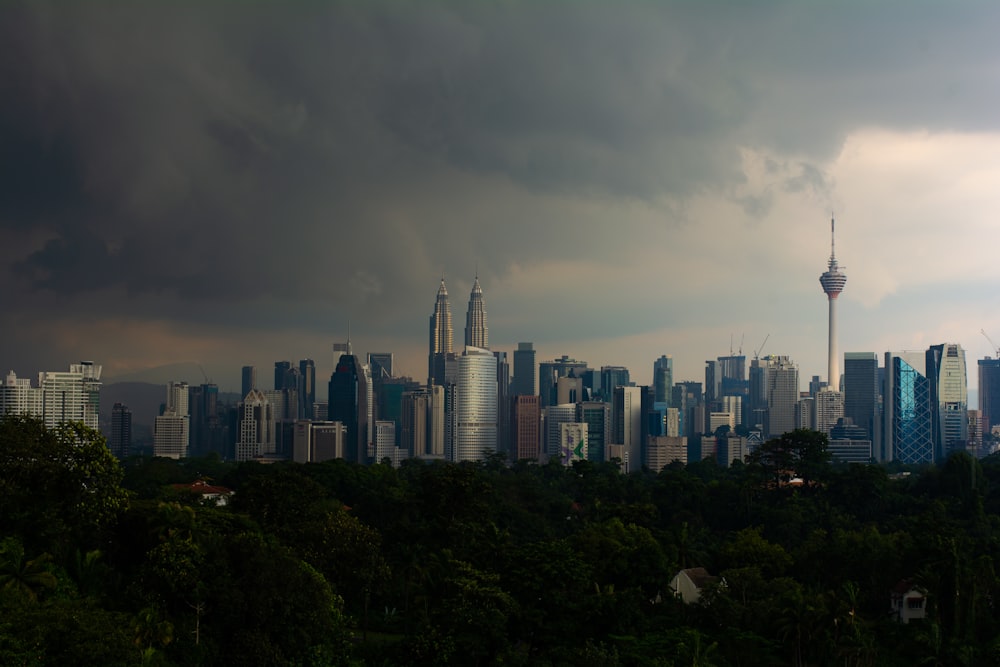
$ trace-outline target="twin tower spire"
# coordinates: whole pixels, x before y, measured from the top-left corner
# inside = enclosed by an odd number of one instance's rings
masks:
[[[430,318],[429,352],[431,355],[453,353],[453,328],[449,297],[443,277],[438,290],[434,311]],[[465,346],[488,348],[488,330],[482,289],[477,274],[471,291],[467,313],[465,335]]]

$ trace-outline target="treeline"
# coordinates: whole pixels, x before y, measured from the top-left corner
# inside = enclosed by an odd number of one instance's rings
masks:
[[[708,461],[624,475],[615,463],[536,464],[493,457],[482,463],[405,462],[399,469],[335,461],[319,464],[232,464],[213,459],[132,459],[119,466],[98,434],[76,426],[50,431],[34,420],[7,418],[0,428],[0,665],[701,665],[1000,665],[1000,583],[993,564],[1000,548],[1000,461],[956,454],[942,464],[893,475],[884,466],[831,466],[820,434],[800,430],[767,444],[748,464],[723,469]],[[903,625],[890,616],[890,590],[906,579],[927,593],[926,620]],[[673,597],[669,583],[681,568],[705,567],[715,578],[695,605]],[[203,479],[236,491],[222,507],[176,485]]]

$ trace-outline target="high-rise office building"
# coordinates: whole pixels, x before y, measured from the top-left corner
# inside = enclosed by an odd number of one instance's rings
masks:
[[[162,415],[155,418],[154,429],[154,456],[177,459],[188,456],[190,441],[190,419],[189,410],[190,388],[188,383],[171,381],[167,385],[167,394]]]
[[[367,363],[370,369],[373,380],[377,383],[394,377],[394,354],[389,352],[377,353],[369,352],[367,356]]]
[[[345,459],[359,463],[368,463],[368,454],[369,400],[370,396],[369,383],[365,368],[355,355],[344,354],[340,358],[328,384],[328,421],[342,421],[346,430],[345,449]]]
[[[510,367],[506,352],[494,350],[493,354],[496,360],[497,386],[497,451],[507,453],[511,451],[511,420]]]
[[[155,417],[154,428],[154,443],[153,452],[156,457],[178,459],[187,457],[188,444],[190,437],[190,421],[187,415],[181,416],[171,412]]]
[[[829,435],[831,430],[844,416],[844,393],[825,387],[813,395],[813,429]]]
[[[932,397],[930,382],[926,374],[926,352],[886,352],[885,357],[885,385],[883,405],[883,449],[881,461],[897,460],[907,464],[931,462],[935,459],[935,439],[934,435]]]
[[[239,424],[239,437],[236,444],[235,452],[237,461],[247,461],[274,453],[276,449],[276,428],[272,403],[259,389],[251,389],[244,398],[241,408]]]
[[[274,380],[273,389],[279,391],[288,388],[289,384],[288,374],[292,367],[290,361],[276,361],[274,364]]]
[[[488,338],[488,331],[483,293],[477,274],[470,295],[466,320],[465,337],[465,346],[485,349],[489,349]]]
[[[679,435],[691,438],[696,434],[702,432],[704,421],[704,396],[702,390],[702,383],[693,381],[683,381],[675,384],[673,392],[673,406],[679,410],[680,422],[680,431]]]
[[[108,439],[109,447],[113,455],[120,459],[127,458],[130,454],[132,439],[132,412],[127,406],[121,403],[115,403],[112,410],[111,430]]]
[[[406,452],[409,457],[422,458],[426,456],[427,452],[428,431],[431,399],[430,392],[426,388],[404,392],[402,396],[402,410],[400,430],[400,447]]]
[[[299,372],[301,380],[301,384],[299,396],[300,406],[299,414],[301,418],[308,419],[312,418],[316,396],[315,389],[316,385],[315,366],[315,362],[310,359],[304,359],[299,361]]]
[[[453,332],[452,317],[449,297],[444,279],[442,277],[437,294],[434,310],[429,320],[429,351],[428,374],[429,381],[434,384],[444,385],[444,378],[436,375],[439,366],[436,362],[436,358],[453,352]]]
[[[958,344],[942,344],[931,346],[926,353],[926,368],[932,395],[932,426],[935,435],[936,451],[936,458],[941,461],[955,451],[965,451],[968,446],[968,428],[967,413],[968,407],[966,362],[964,349]]]
[[[245,397],[251,390],[257,388],[256,371],[256,367],[247,365],[242,367],[241,372],[242,381],[241,382],[241,398]]]
[[[373,439],[374,445],[374,458],[376,463],[383,463],[387,458],[391,465],[395,465],[397,461],[396,444],[396,422],[389,420],[375,420],[374,425],[375,431],[375,435]]]
[[[338,458],[343,458],[345,432],[343,424],[339,422],[318,421],[310,421],[305,420],[294,423],[294,431],[293,460],[299,463],[321,462]]]
[[[560,442],[557,456],[559,461],[564,465],[570,465],[575,461],[588,460],[587,446],[588,428],[587,423],[573,422],[562,422],[559,427],[559,436]]]
[[[456,461],[483,461],[487,454],[497,450],[497,419],[498,413],[497,394],[496,359],[490,351],[483,348],[467,347],[459,359],[458,380],[456,387],[456,435],[454,455]]]
[[[642,399],[643,387],[618,386],[613,391],[612,416],[615,444],[624,446],[623,452],[625,456],[624,462],[626,473],[640,469],[643,460],[642,453],[643,449],[642,442],[643,428]]]
[[[850,419],[853,425],[864,429],[872,444],[875,457],[883,461],[879,448],[881,427],[878,414],[879,408],[879,374],[877,354],[871,352],[849,352],[844,354],[844,372],[843,376],[844,394],[844,417]]]
[[[654,401],[658,403],[666,403],[672,406],[673,395],[672,391],[673,387],[673,361],[671,355],[663,355],[654,362],[653,373]]]
[[[787,356],[768,355],[752,360],[749,387],[749,414],[744,410],[752,430],[761,429],[766,438],[777,437],[796,428],[798,422],[797,415],[799,397],[798,382],[798,369]]]
[[[988,357],[978,360],[978,392],[981,429],[984,441],[990,440],[991,429],[995,425],[1000,425],[1000,358],[994,359]]]
[[[99,426],[99,410],[101,366],[88,361],[84,361],[77,364],[71,364],[68,372],[60,371],[39,372],[39,389],[41,396],[41,414],[31,415],[41,417],[47,427],[52,428],[61,423],[72,421],[81,422],[92,429],[97,430]],[[29,403],[34,403],[36,399],[29,399]]]
[[[620,386],[633,386],[628,368],[621,366],[602,366],[600,369],[600,396],[605,400],[610,400],[615,389]]]
[[[513,396],[512,434],[512,460],[538,460],[540,453],[540,433],[541,423],[540,400],[536,394],[525,394]]]
[[[559,457],[561,444],[560,433],[561,424],[576,422],[576,404],[562,404],[560,405],[551,405],[545,408],[544,414],[545,434],[544,448],[546,454],[550,459]]]
[[[557,385],[559,377],[582,377],[587,368],[586,362],[578,361],[564,355],[559,358],[549,362],[540,362],[539,367],[539,393],[541,400],[541,407],[543,408],[557,403]]]
[[[189,391],[190,441],[189,446],[189,456],[204,456],[210,453],[215,453],[224,458],[229,456],[228,448],[226,442],[226,430],[225,425],[219,417],[218,386],[212,383],[206,383],[199,386],[190,386]]]
[[[611,431],[610,404],[602,401],[587,401],[577,404],[577,414],[576,421],[586,423],[588,427],[588,459],[594,462],[607,462],[607,447],[611,440]]]
[[[7,375],[0,390],[0,417],[8,414],[13,415],[26,415],[40,418],[43,413],[42,388],[33,388],[30,379],[18,377],[12,369]]]
[[[557,379],[556,396],[556,404],[576,403],[581,402],[585,399],[583,379],[576,377],[561,377]]]
[[[519,342],[517,350],[513,354],[513,379],[511,385],[511,395],[538,395],[538,389],[536,357],[532,342]]]
[[[846,275],[840,271],[835,255],[834,240],[835,222],[831,217],[831,253],[828,263],[828,270],[821,275],[819,279],[823,290],[828,298],[828,386],[836,390],[840,390],[840,382],[839,361],[837,347],[836,301],[846,284]]]

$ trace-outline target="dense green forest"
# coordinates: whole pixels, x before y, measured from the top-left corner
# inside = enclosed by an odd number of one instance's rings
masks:
[[[1000,460],[954,455],[942,464],[903,472],[876,466],[831,466],[822,435],[800,430],[765,445],[748,463],[726,469],[707,461],[626,475],[614,464],[510,464],[499,455],[480,463],[405,462],[399,469],[335,461],[319,464],[235,464],[212,459],[133,459],[119,465],[99,434],[75,425],[48,431],[37,421],[7,418],[0,425],[0,665],[653,665],[662,666],[845,665],[1000,665],[1000,584],[993,564],[1000,547]],[[903,625],[890,616],[889,592],[903,579],[927,591],[927,619]],[[668,584],[680,569],[698,566],[716,576],[695,605],[674,598]],[[236,491],[223,507],[175,485],[203,479]]]

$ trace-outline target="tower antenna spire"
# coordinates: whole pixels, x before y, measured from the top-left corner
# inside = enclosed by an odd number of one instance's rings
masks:
[[[831,215],[831,263],[835,263],[835,218],[832,212]]]
[[[836,305],[837,298],[844,289],[846,282],[846,275],[841,271],[836,259],[834,242],[835,234],[835,218],[831,212],[831,254],[828,265],[828,270],[820,276],[820,283],[828,299],[829,315],[828,348],[828,385],[836,390],[839,386],[840,377],[837,344]]]

